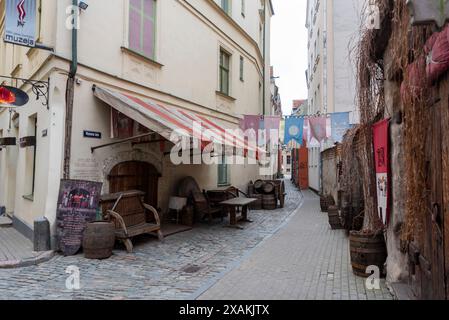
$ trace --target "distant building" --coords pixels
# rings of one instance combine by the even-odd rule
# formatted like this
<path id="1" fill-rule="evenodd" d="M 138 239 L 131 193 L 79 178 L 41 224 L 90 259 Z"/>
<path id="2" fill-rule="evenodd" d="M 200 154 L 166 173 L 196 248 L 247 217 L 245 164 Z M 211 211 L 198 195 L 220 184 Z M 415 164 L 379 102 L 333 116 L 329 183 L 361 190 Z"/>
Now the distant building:
<path id="1" fill-rule="evenodd" d="M 359 112 L 355 103 L 356 95 L 356 68 L 351 55 L 351 49 L 357 43 L 360 24 L 360 17 L 365 0 L 307 0 L 307 14 L 306 27 L 308 31 L 308 68 L 306 72 L 308 91 L 308 115 L 350 112 L 350 122 L 354 124 L 359 122 Z M 328 143 L 319 147 L 311 148 L 309 154 L 309 176 L 311 188 L 320 190 L 320 152 L 334 145 L 334 142 L 329 139 Z"/>
<path id="2" fill-rule="evenodd" d="M 276 84 L 276 78 L 274 75 L 274 70 L 273 66 L 271 66 L 270 71 L 270 81 L 271 101 L 271 106 L 270 115 L 277 115 L 282 116 L 283 112 L 282 113 L 282 108 L 280 92 L 279 88 Z"/>
<path id="3" fill-rule="evenodd" d="M 308 101 L 306 100 L 293 100 L 292 113 L 293 116 L 304 116 L 308 114 Z"/>

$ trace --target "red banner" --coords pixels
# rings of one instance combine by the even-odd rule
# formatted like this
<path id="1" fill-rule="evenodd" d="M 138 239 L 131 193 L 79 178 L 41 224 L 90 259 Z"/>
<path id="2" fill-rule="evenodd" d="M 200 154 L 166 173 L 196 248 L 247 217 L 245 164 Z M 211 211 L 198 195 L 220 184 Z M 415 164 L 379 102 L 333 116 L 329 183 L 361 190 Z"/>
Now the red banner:
<path id="1" fill-rule="evenodd" d="M 388 224 L 390 212 L 389 203 L 389 192 L 390 194 L 389 185 L 390 185 L 389 178 L 389 120 L 384 120 L 373 125 L 374 152 L 376 175 L 376 182 L 378 206 L 378 214 L 384 224 Z"/>
<path id="2" fill-rule="evenodd" d="M 311 137 L 313 137 L 319 142 L 321 142 L 326 139 L 327 135 L 327 118 L 325 117 L 313 117 L 309 118 L 309 123 L 311 135 Z"/>

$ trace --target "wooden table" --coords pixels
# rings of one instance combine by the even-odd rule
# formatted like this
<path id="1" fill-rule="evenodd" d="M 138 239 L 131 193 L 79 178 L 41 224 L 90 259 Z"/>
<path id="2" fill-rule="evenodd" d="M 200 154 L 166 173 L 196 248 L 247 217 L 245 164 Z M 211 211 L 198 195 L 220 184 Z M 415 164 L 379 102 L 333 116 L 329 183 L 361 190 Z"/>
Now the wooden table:
<path id="1" fill-rule="evenodd" d="M 248 219 L 248 206 L 253 203 L 257 201 L 258 199 L 251 198 L 247 198 L 239 197 L 240 198 L 235 198 L 221 202 L 220 205 L 221 205 L 229 207 L 230 217 L 230 223 L 229 227 L 243 229 L 236 224 L 240 221 L 247 222 L 252 222 L 252 221 Z M 236 213 L 238 208 L 242 207 L 242 212 L 241 216 L 237 217 Z"/>

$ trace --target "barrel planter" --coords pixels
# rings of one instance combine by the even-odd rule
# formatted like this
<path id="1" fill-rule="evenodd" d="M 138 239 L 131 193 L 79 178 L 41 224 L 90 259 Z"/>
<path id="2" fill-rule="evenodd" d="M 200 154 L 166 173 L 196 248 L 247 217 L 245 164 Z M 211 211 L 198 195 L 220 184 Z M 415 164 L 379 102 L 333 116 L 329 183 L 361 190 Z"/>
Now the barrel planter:
<path id="1" fill-rule="evenodd" d="M 387 251 L 385 241 L 383 234 L 362 233 L 358 231 L 351 231 L 350 236 L 350 252 L 352 268 L 354 274 L 365 278 L 370 276 L 372 274 L 366 273 L 368 267 L 372 266 L 376 266 L 379 268 L 381 276 L 383 273 L 383 267 L 387 257 Z"/>
<path id="2" fill-rule="evenodd" d="M 320 204 L 321 212 L 327 212 L 328 210 L 328 206 L 326 197 L 324 195 L 320 195 Z"/>
<path id="3" fill-rule="evenodd" d="M 112 251 L 114 247 L 115 239 L 115 227 L 113 223 L 107 222 L 95 222 L 87 224 L 84 234 L 83 241 L 83 249 L 85 258 L 90 259 L 107 259 L 112 255 Z"/>
<path id="4" fill-rule="evenodd" d="M 326 201 L 328 206 L 335 206 L 336 204 L 334 199 L 331 195 L 327 195 L 326 197 Z"/>
<path id="5" fill-rule="evenodd" d="M 263 209 L 266 210 L 275 210 L 277 207 L 277 200 L 275 195 L 273 194 L 266 194 L 264 195 L 263 196 Z"/>
<path id="6" fill-rule="evenodd" d="M 328 215 L 329 223 L 333 231 L 334 230 L 342 229 L 342 227 L 340 219 L 339 211 L 337 206 L 333 205 L 328 207 Z"/>
<path id="7" fill-rule="evenodd" d="M 249 197 L 252 198 L 256 199 L 258 200 L 254 202 L 248 207 L 252 210 L 262 210 L 263 208 L 263 196 L 260 194 L 249 194 Z"/>

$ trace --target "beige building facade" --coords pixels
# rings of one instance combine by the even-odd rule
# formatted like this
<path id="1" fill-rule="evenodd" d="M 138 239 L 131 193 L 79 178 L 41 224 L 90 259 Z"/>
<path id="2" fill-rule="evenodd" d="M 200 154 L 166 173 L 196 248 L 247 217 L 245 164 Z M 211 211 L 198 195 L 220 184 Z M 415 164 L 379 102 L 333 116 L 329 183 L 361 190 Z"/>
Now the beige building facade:
<path id="1" fill-rule="evenodd" d="M 351 124 L 359 123 L 359 113 L 356 106 L 356 71 L 354 57 L 352 50 L 357 42 L 361 21 L 361 15 L 365 0 L 307 0 L 307 14 L 306 27 L 308 31 L 308 67 L 306 74 L 308 89 L 308 115 L 314 115 L 319 114 L 323 115 L 341 112 L 349 112 Z M 334 142 L 329 139 L 326 144 L 311 147 L 309 151 L 309 181 L 311 188 L 320 191 L 321 187 L 320 177 L 321 171 L 321 151 L 333 146 Z"/>
<path id="2" fill-rule="evenodd" d="M 111 107 L 93 95 L 93 86 L 192 112 L 223 124 L 228 128 L 237 128 L 243 114 L 261 114 L 270 108 L 269 49 L 270 19 L 273 14 L 273 8 L 270 1 L 208 0 L 102 0 L 89 2 L 89 7 L 77 16 L 79 25 L 77 50 L 78 66 L 75 78 L 69 178 L 103 182 L 103 193 L 111 193 L 110 172 L 125 162 L 144 163 L 157 173 L 157 202 L 151 204 L 166 213 L 170 195 L 175 195 L 178 181 L 187 176 L 194 177 L 202 189 L 215 189 L 232 185 L 245 189 L 248 182 L 259 177 L 259 166 L 252 164 L 219 166 L 215 165 L 174 165 L 167 154 L 173 146 L 169 143 L 151 144 L 127 142 L 114 144 L 92 151 L 91 147 L 118 142 L 111 134 Z M 42 105 L 43 99 L 35 100 L 30 86 L 25 84 L 19 86 L 31 96 L 29 104 L 12 112 L 4 108 L 0 108 L 0 138 L 36 136 L 36 147 L 5 146 L 0 152 L 0 206 L 4 206 L 19 230 L 31 238 L 33 233 L 33 220 L 44 215 L 50 222 L 54 233 L 60 179 L 64 177 L 64 153 L 67 147 L 66 138 L 66 93 L 72 53 L 70 0 L 37 0 L 39 8 L 38 19 L 38 42 L 55 51 L 22 47 L 0 42 L 0 75 L 4 76 L 49 81 L 49 106 Z M 0 0 L 0 33 L 4 32 L 5 0 Z M 85 137 L 85 131 L 99 133 L 101 137 Z"/>

